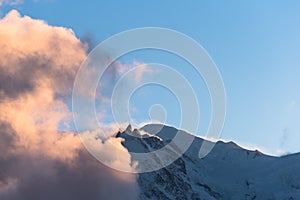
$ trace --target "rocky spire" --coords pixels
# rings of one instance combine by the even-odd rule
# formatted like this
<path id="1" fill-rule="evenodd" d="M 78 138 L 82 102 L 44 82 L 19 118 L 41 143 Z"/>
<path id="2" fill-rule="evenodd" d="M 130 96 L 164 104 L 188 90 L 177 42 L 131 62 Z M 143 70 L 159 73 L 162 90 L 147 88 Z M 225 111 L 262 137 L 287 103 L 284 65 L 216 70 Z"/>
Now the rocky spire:
<path id="1" fill-rule="evenodd" d="M 131 124 L 129 124 L 126 129 L 125 132 L 132 132 L 133 131 L 132 128 Z"/>

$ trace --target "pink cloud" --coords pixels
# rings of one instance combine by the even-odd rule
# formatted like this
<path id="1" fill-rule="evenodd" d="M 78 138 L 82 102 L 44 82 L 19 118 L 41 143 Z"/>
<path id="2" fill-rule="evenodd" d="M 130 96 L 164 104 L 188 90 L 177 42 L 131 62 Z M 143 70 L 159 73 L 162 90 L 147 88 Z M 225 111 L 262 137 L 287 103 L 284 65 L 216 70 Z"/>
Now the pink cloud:
<path id="1" fill-rule="evenodd" d="M 87 54 L 87 46 L 78 39 L 72 30 L 64 27 L 49 26 L 45 21 L 33 19 L 27 16 L 22 17 L 16 10 L 13 10 L 0 20 L 0 129 L 0 135 L 1 139 L 0 146 L 1 153 L 0 158 L 0 170 L 4 170 L 5 174 L 0 173 L 0 199 L 33 199 L 50 194 L 56 199 L 64 199 L 68 197 L 75 199 L 82 199 L 78 192 L 85 193 L 87 197 L 94 195 L 90 198 L 105 198 L 113 188 L 99 192 L 108 185 L 120 187 L 123 192 L 113 195 L 117 198 L 125 197 L 130 198 L 137 195 L 136 175 L 118 173 L 94 161 L 84 148 L 78 135 L 72 132 L 62 132 L 58 130 L 59 123 L 70 119 L 71 113 L 66 103 L 66 99 L 70 100 L 72 88 L 76 73 Z M 105 151 L 112 162 L 118 164 L 122 163 L 124 166 L 131 167 L 128 152 L 122 151 L 127 160 L 114 156 L 111 151 Z M 119 141 L 113 140 L 115 145 L 121 145 Z M 111 144 L 102 146 L 103 149 L 109 148 Z M 38 186 L 32 177 L 41 182 Z M 85 185 L 80 181 L 85 181 L 90 185 Z M 70 187 L 70 179 L 73 185 Z"/>

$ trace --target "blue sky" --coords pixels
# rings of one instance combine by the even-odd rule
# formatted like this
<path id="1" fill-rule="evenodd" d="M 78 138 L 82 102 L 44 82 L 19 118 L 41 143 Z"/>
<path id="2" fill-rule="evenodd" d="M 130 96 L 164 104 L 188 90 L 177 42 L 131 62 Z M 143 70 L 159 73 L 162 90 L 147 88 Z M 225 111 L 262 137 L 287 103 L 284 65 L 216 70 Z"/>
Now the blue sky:
<path id="1" fill-rule="evenodd" d="M 242 1 L 193 1 L 178 3 L 171 1 L 133 1 L 125 2 L 111 1 L 107 2 L 97 1 L 65 1 L 53 0 L 25 1 L 21 4 L 14 6 L 4 6 L 0 8 L 2 16 L 14 7 L 22 14 L 47 21 L 51 25 L 62 26 L 72 28 L 79 38 L 90 37 L 97 43 L 112 35 L 129 29 L 150 26 L 169 28 L 179 31 L 193 38 L 205 48 L 217 65 L 223 78 L 227 94 L 227 115 L 224 129 L 221 138 L 225 140 L 231 140 L 248 147 L 258 147 L 268 153 L 277 154 L 281 152 L 300 152 L 300 77 L 300 2 L 296 1 Z M 167 53 L 149 50 L 133 53 L 126 56 L 121 60 L 130 62 L 136 60 L 143 62 L 155 62 L 167 64 L 184 74 L 199 91 L 197 95 L 200 101 L 201 117 L 200 136 L 208 126 L 210 110 L 209 97 L 202 80 L 187 69 L 188 64 L 181 59 Z M 136 119 L 142 121 L 148 113 L 146 111 L 152 103 L 160 103 L 165 105 L 170 117 L 168 123 L 176 125 L 178 121 L 178 111 L 174 97 L 161 89 L 153 87 L 145 88 L 145 92 L 139 91 L 133 96 L 133 102 L 140 112 L 134 114 Z M 143 94 L 156 94 L 156 98 L 148 98 Z"/>

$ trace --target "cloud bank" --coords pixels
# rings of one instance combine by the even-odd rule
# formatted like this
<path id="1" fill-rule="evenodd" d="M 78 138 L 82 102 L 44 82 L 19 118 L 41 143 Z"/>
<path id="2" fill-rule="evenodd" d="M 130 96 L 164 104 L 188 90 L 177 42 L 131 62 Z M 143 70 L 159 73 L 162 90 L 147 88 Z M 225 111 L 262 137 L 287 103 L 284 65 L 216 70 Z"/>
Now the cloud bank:
<path id="1" fill-rule="evenodd" d="M 88 46 L 82 43 L 75 35 L 71 29 L 51 26 L 41 20 L 36 20 L 26 16 L 22 17 L 17 11 L 13 10 L 0 20 L 0 149 L 0 200 L 18 200 L 53 199 L 62 200 L 71 199 L 75 200 L 90 199 L 136 199 L 138 194 L 138 188 L 135 175 L 117 172 L 103 165 L 90 156 L 81 143 L 78 135 L 70 131 L 60 131 L 58 127 L 63 122 L 68 122 L 71 118 L 71 112 L 67 104 L 70 99 L 74 78 L 81 63 L 86 57 Z M 103 142 L 101 147 L 111 162 L 131 168 L 130 156 L 126 149 L 121 150 L 123 155 L 115 155 L 113 151 L 105 150 L 110 148 L 111 143 Z M 117 144 L 121 149 L 120 140 L 111 140 Z"/>

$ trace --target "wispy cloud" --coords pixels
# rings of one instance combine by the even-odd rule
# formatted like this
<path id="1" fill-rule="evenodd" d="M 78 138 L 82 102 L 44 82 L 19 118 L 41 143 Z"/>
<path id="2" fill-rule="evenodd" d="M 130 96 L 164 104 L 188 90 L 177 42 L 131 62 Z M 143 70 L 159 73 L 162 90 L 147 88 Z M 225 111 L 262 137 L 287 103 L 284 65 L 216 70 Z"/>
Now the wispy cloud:
<path id="1" fill-rule="evenodd" d="M 23 0 L 0 0 L 0 6 L 7 5 L 19 5 L 23 3 Z"/>

